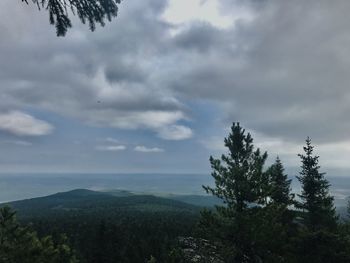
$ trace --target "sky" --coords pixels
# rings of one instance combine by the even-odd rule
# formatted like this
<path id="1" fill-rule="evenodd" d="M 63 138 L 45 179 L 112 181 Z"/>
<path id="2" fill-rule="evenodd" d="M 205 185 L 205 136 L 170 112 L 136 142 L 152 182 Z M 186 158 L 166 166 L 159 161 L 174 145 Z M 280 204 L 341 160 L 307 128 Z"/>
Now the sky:
<path id="1" fill-rule="evenodd" d="M 270 164 L 278 155 L 289 171 L 296 171 L 300 163 L 297 154 L 301 152 L 306 137 L 311 136 L 323 170 L 333 175 L 350 175 L 350 61 L 349 0 L 302 0 L 290 1 L 268 0 L 124 0 L 119 6 L 118 17 L 104 27 L 98 27 L 94 33 L 73 17 L 73 26 L 64 37 L 57 37 L 53 26 L 49 25 L 48 13 L 43 10 L 39 12 L 35 5 L 27 5 L 18 0 L 0 0 L 0 172 L 102 172 L 125 173 L 210 173 L 209 155 L 217 157 L 226 152 L 223 141 L 232 123 L 238 121 L 253 135 L 255 146 L 268 151 Z"/>

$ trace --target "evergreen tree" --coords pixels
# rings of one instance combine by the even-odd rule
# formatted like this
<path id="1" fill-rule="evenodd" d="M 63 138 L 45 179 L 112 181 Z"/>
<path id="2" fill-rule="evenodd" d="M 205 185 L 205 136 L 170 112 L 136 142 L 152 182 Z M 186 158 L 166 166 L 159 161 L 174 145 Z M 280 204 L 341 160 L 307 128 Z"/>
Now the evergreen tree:
<path id="1" fill-rule="evenodd" d="M 263 174 L 263 166 L 267 158 L 267 154 L 265 151 L 262 155 L 259 149 L 254 151 L 253 146 L 253 140 L 249 132 L 246 134 L 244 129 L 242 129 L 239 123 L 233 123 L 229 136 L 224 140 L 225 144 L 229 151 L 227 155 L 222 154 L 221 159 L 214 159 L 211 155 L 210 160 L 211 166 L 213 170 L 212 175 L 215 181 L 215 187 L 203 186 L 206 191 L 222 199 L 229 209 L 237 213 L 242 212 L 247 209 L 249 205 L 258 203 L 261 198 L 260 188 L 260 181 Z"/>
<path id="2" fill-rule="evenodd" d="M 258 218 L 261 218 L 259 205 L 264 195 L 261 190 L 261 182 L 264 175 L 263 168 L 265 161 L 267 157 L 267 153 L 261 153 L 259 149 L 254 150 L 252 137 L 242 129 L 239 123 L 232 123 L 231 132 L 225 140 L 225 145 L 228 149 L 228 154 L 221 156 L 221 160 L 210 157 L 210 162 L 213 170 L 212 175 L 215 181 L 215 187 L 204 186 L 204 189 L 209 193 L 223 200 L 225 205 L 221 206 L 217 206 L 216 212 L 206 211 L 202 213 L 202 217 L 201 224 L 205 231 L 209 232 L 209 237 L 222 244 L 223 249 L 222 254 L 225 259 L 240 262 L 258 262 L 262 259 L 260 252 L 264 253 L 259 247 L 256 232 L 260 230 L 262 225 Z"/>
<path id="3" fill-rule="evenodd" d="M 292 180 L 287 178 L 289 177 L 284 173 L 284 168 L 281 160 L 277 157 L 274 164 L 271 165 L 267 171 L 268 177 L 270 181 L 270 190 L 269 194 L 270 202 L 277 205 L 286 207 L 292 204 L 294 195 L 290 193 L 291 189 L 290 185 Z"/>
<path id="4" fill-rule="evenodd" d="M 121 0 L 22 0 L 22 2 L 28 3 L 31 1 L 36 4 L 39 9 L 43 9 L 48 10 L 49 14 L 50 23 L 56 26 L 56 30 L 57 36 L 65 36 L 68 29 L 72 27 L 71 21 L 69 17 L 69 13 L 70 11 L 78 16 L 81 22 L 85 24 L 87 21 L 89 24 L 90 30 L 94 31 L 97 23 L 104 27 L 105 21 L 106 18 L 110 22 L 112 18 L 117 16 L 118 8 L 117 4 L 120 4 Z"/>
<path id="5" fill-rule="evenodd" d="M 318 165 L 319 161 L 319 156 L 314 156 L 313 153 L 314 148 L 311 144 L 311 140 L 308 136 L 306 140 L 306 146 L 303 147 L 305 154 L 299 154 L 302 163 L 301 167 L 300 176 L 297 177 L 301 184 L 302 188 L 301 194 L 298 196 L 302 199 L 297 205 L 298 208 L 302 209 L 304 213 L 302 214 L 304 218 L 305 224 L 309 230 L 314 231 L 325 228 L 330 229 L 334 229 L 337 225 L 337 218 L 332 196 L 329 193 L 330 184 L 324 177 L 324 173 L 319 172 L 320 166 Z"/>

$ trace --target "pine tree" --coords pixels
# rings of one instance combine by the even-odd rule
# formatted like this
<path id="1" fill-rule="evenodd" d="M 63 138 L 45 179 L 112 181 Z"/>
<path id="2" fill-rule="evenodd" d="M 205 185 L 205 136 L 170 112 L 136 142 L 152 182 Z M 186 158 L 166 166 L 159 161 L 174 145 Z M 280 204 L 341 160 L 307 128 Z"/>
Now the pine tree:
<path id="1" fill-rule="evenodd" d="M 298 196 L 302 199 L 296 206 L 304 211 L 303 215 L 305 223 L 309 230 L 314 231 L 324 228 L 333 229 L 337 226 L 337 217 L 333 201 L 334 199 L 329 192 L 330 183 L 324 178 L 324 173 L 319 172 L 320 166 L 318 165 L 319 161 L 319 156 L 314 156 L 313 153 L 314 148 L 311 144 L 311 140 L 308 136 L 306 140 L 306 146 L 303 147 L 305 154 L 299 154 L 302 163 L 301 167 L 300 176 L 297 177 L 301 184 L 302 188 L 301 194 Z"/>
<path id="2" fill-rule="evenodd" d="M 204 231 L 210 232 L 211 238 L 222 244 L 223 248 L 222 256 L 226 259 L 239 262 L 258 262 L 260 258 L 256 232 L 261 230 L 259 219 L 261 217 L 258 211 L 261 210 L 259 206 L 264 195 L 261 190 L 261 181 L 264 174 L 263 170 L 264 164 L 267 158 L 267 152 L 261 153 L 259 149 L 254 150 L 252 137 L 242 129 L 239 123 L 232 123 L 231 132 L 224 141 L 225 145 L 228 149 L 228 154 L 223 154 L 220 159 L 210 158 L 210 162 L 213 170 L 212 175 L 215 181 L 215 187 L 204 186 L 204 189 L 209 193 L 223 200 L 224 206 L 217 206 L 216 212 L 207 211 L 202 213 L 202 219 L 201 221 Z"/>
<path id="3" fill-rule="evenodd" d="M 70 11 L 78 16 L 81 22 L 85 24 L 87 21 L 89 24 L 90 30 L 94 31 L 96 27 L 96 22 L 102 26 L 106 25 L 105 24 L 105 18 L 110 22 L 112 18 L 117 16 L 118 9 L 118 5 L 122 0 L 22 0 L 22 2 L 28 3 L 31 1 L 36 4 L 39 10 L 42 9 L 48 10 L 49 14 L 50 23 L 56 26 L 56 30 L 57 36 L 65 36 L 68 29 L 72 27 L 71 21 L 69 17 L 69 13 Z"/>
<path id="4" fill-rule="evenodd" d="M 229 151 L 228 155 L 222 155 L 221 159 L 214 159 L 211 155 L 210 160 L 211 166 L 213 170 L 212 175 L 215 181 L 215 188 L 204 186 L 205 190 L 223 200 L 228 207 L 237 213 L 242 212 L 247 209 L 250 204 L 256 204 L 260 202 L 260 181 L 263 174 L 263 166 L 267 158 L 267 154 L 265 151 L 262 155 L 259 149 L 254 151 L 253 146 L 253 140 L 249 132 L 246 134 L 244 129 L 242 129 L 239 123 L 232 123 L 231 132 L 224 142 Z"/>
<path id="5" fill-rule="evenodd" d="M 288 179 L 288 176 L 284 172 L 284 168 L 281 160 L 277 157 L 274 164 L 271 165 L 267 171 L 268 176 L 270 181 L 270 190 L 269 194 L 270 202 L 277 205 L 286 207 L 292 204 L 294 195 L 291 192 L 291 179 Z"/>

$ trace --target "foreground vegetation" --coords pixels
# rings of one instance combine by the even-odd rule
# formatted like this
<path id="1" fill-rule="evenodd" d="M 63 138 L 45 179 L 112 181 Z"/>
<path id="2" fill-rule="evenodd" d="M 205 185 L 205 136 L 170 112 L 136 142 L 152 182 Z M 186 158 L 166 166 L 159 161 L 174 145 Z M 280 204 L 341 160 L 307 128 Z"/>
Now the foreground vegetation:
<path id="1" fill-rule="evenodd" d="M 223 156 L 219 159 L 210 158 L 213 171 L 212 175 L 215 181 L 215 187 L 204 187 L 207 192 L 222 199 L 226 205 L 217 207 L 215 211 L 203 211 L 200 225 L 203 235 L 220 245 L 221 253 L 227 262 L 350 262 L 350 235 L 347 225 L 339 222 L 329 190 L 330 185 L 320 170 L 319 157 L 314 154 L 314 148 L 309 137 L 307 138 L 303 154 L 299 154 L 301 161 L 300 173 L 298 177 L 302 190 L 300 194 L 296 196 L 292 195 L 290 186 L 291 182 L 285 173 L 281 160 L 277 157 L 275 163 L 269 167 L 264 166 L 268 156 L 266 152 L 262 153 L 259 149 L 254 149 L 252 136 L 235 122 L 231 128 L 231 132 L 225 140 L 225 144 L 228 149 L 228 154 Z"/>
<path id="2" fill-rule="evenodd" d="M 54 242 L 52 236 L 46 236 L 42 238 L 38 237 L 37 233 L 33 231 L 29 228 L 20 226 L 16 219 L 15 213 L 8 207 L 4 207 L 0 209 L 0 263 L 34 263 L 32 262 L 40 263 L 50 262 L 55 263 L 67 262 L 68 263 L 74 263 L 78 262 L 71 248 L 66 244 L 67 240 L 66 236 L 60 234 Z"/>
<path id="3" fill-rule="evenodd" d="M 234 123 L 225 142 L 228 152 L 219 159 L 210 158 L 215 186 L 204 186 L 205 191 L 223 201 L 214 208 L 205 209 L 178 201 L 146 195 L 134 196 L 117 196 L 85 190 L 78 190 L 41 198 L 10 203 L 17 211 L 21 222 L 31 228 L 19 226 L 12 211 L 8 208 L 0 208 L 0 262 L 185 262 L 183 252 L 177 242 L 179 236 L 192 237 L 184 240 L 193 242 L 192 247 L 196 248 L 196 238 L 208 247 L 215 250 L 215 256 L 226 262 L 316 262 L 350 262 L 350 223 L 339 220 L 329 190 L 330 185 L 320 170 L 318 155 L 314 155 L 314 149 L 308 137 L 302 154 L 299 154 L 301 165 L 298 179 L 301 185 L 302 192 L 297 195 L 291 193 L 291 181 L 285 173 L 282 161 L 277 157 L 272 166 L 266 167 L 267 153 L 254 148 L 252 137 L 238 123 Z M 201 262 L 208 262 L 203 257 Z"/>
<path id="4" fill-rule="evenodd" d="M 110 194 L 85 190 L 75 190 L 68 192 L 55 194 L 50 196 L 14 202 L 9 204 L 18 211 L 18 217 L 25 226 L 30 224 L 32 229 L 36 230 L 38 236 L 43 237 L 49 235 L 53 241 L 59 241 L 62 232 L 67 236 L 66 245 L 75 251 L 76 258 L 81 262 L 101 263 L 106 262 L 142 262 L 153 257 L 164 262 L 170 262 L 171 250 L 175 246 L 177 237 L 182 236 L 192 235 L 194 225 L 198 221 L 200 208 L 196 206 L 173 200 L 146 195 L 133 195 L 113 196 L 114 192 Z"/>

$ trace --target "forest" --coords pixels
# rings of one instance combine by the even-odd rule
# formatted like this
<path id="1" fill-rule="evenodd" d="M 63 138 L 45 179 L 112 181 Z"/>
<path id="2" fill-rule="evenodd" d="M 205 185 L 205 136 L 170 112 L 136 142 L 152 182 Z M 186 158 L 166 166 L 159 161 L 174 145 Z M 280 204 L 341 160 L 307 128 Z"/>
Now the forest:
<path id="1" fill-rule="evenodd" d="M 237 123 L 233 123 L 230 133 L 224 141 L 228 151 L 218 159 L 210 156 L 210 163 L 212 168 L 213 186 L 203 186 L 206 192 L 222 201 L 213 207 L 209 205 L 205 208 L 180 201 L 148 195 L 133 195 L 126 193 L 104 193 L 81 189 L 45 197 L 13 202 L 2 206 L 0 212 L 0 262 L 171 262 L 192 262 L 179 242 L 182 237 L 198 242 L 194 250 L 201 250 L 201 240 L 208 242 L 215 251 L 216 260 L 200 254 L 196 255 L 198 262 L 350 262 L 350 223 L 346 220 L 341 220 L 337 214 L 329 189 L 330 185 L 321 169 L 310 138 L 307 138 L 303 151 L 299 156 L 301 161 L 298 179 L 302 189 L 300 193 L 293 192 L 290 185 L 291 181 L 285 173 L 282 162 L 278 157 L 270 167 L 264 167 L 268 154 L 253 146 L 253 138 Z"/>

